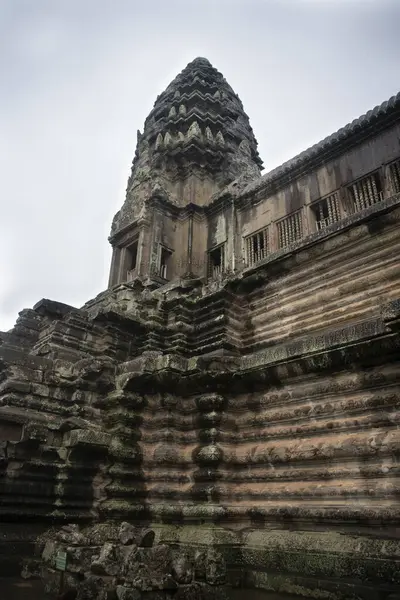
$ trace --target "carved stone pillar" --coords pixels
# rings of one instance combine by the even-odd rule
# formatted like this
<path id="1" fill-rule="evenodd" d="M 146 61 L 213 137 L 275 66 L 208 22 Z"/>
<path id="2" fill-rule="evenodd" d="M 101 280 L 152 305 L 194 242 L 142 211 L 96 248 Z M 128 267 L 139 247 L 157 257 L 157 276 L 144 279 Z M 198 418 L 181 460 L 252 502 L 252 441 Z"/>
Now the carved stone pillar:
<path id="1" fill-rule="evenodd" d="M 121 254 L 121 249 L 117 247 L 114 247 L 113 250 L 111 263 L 110 274 L 109 278 L 108 287 L 111 287 L 119 283 L 119 273 Z"/>

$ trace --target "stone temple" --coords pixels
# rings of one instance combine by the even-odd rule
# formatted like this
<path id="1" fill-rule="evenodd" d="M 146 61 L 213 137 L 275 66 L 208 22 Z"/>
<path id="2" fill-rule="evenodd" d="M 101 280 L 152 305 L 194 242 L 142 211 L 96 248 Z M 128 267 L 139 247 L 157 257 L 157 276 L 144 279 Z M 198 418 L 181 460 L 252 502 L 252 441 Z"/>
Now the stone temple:
<path id="1" fill-rule="evenodd" d="M 113 250 L 108 289 L 79 309 L 45 299 L 21 313 L 13 330 L 0 334 L 0 574 L 42 578 L 48 592 L 82 600 L 138 600 L 295 597 L 330 600 L 351 599 L 395 600 L 400 592 L 400 93 L 263 177 L 257 143 L 241 101 L 223 77 L 204 57 L 192 61 L 157 99 L 138 138 L 124 204 L 113 220 L 110 240 Z"/>

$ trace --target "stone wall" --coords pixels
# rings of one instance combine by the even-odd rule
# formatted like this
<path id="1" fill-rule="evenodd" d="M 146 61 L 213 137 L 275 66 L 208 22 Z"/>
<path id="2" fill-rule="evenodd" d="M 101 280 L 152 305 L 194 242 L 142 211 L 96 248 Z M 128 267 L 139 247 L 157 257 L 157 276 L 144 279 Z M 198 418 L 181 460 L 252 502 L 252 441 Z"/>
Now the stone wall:
<path id="1" fill-rule="evenodd" d="M 276 260 L 276 253 L 290 246 L 279 239 L 279 224 L 284 218 L 297 213 L 302 229 L 296 240 L 303 243 L 318 232 L 321 225 L 316 213 L 316 205 L 331 195 L 335 196 L 335 214 L 330 214 L 328 227 L 341 226 L 362 210 L 353 201 L 349 187 L 363 178 L 376 174 L 379 180 L 378 188 L 367 202 L 383 205 L 399 190 L 399 184 L 394 184 L 390 171 L 394 162 L 400 161 L 399 126 L 399 96 L 374 110 L 375 118 L 369 114 L 339 131 L 335 134 L 269 173 L 261 177 L 256 168 L 250 176 L 246 169 L 237 171 L 238 178 L 224 186 L 207 187 L 205 172 L 210 166 L 203 156 L 196 168 L 200 168 L 201 173 L 191 174 L 188 181 L 174 180 L 174 194 L 164 185 L 158 185 L 157 171 L 148 176 L 155 182 L 153 187 L 148 185 L 143 193 L 134 192 L 127 205 L 137 207 L 110 239 L 115 248 L 114 255 L 123 254 L 126 246 L 126 234 L 136 235 L 142 232 L 144 246 L 139 258 L 138 273 L 155 287 L 164 284 L 156 275 L 161 243 L 172 250 L 171 269 L 167 279 L 171 281 L 190 273 L 206 280 L 210 275 L 207 270 L 208 252 L 220 244 L 224 244 L 224 275 L 241 271 L 251 264 L 246 246 L 248 238 L 263 229 L 267 231 L 267 246 L 265 250 L 270 260 Z M 111 269 L 110 286 L 127 281 L 128 275 L 124 264 L 114 260 Z M 191 236 L 192 261 L 188 261 L 189 224 L 194 214 L 196 219 Z"/>
<path id="2" fill-rule="evenodd" d="M 246 295 L 247 313 L 250 325 L 242 338 L 244 348 L 248 351 L 267 346 L 274 346 L 290 339 L 298 339 L 319 331 L 337 329 L 351 323 L 357 323 L 367 319 L 373 320 L 379 316 L 382 302 L 399 297 L 400 283 L 396 256 L 399 250 L 398 224 L 400 212 L 397 208 L 388 213 L 378 211 L 373 220 L 351 219 L 351 227 L 333 228 L 334 235 L 310 236 L 307 243 L 294 254 L 291 248 L 280 256 L 274 256 L 266 259 L 265 282 Z"/>
<path id="3" fill-rule="evenodd" d="M 282 182 L 276 177 L 275 185 L 270 185 L 266 175 L 264 187 L 260 181 L 260 188 L 257 192 L 257 199 L 255 203 L 255 194 L 250 194 L 250 203 L 241 202 L 239 217 L 240 221 L 239 230 L 240 234 L 245 236 L 284 217 L 301 208 L 305 207 L 304 227 L 307 233 L 312 233 L 315 228 L 309 208 L 316 201 L 338 191 L 340 195 L 340 199 L 344 201 L 346 197 L 346 187 L 353 182 L 378 170 L 382 177 L 386 197 L 391 195 L 390 183 L 388 171 L 388 164 L 400 158 L 400 146 L 399 142 L 400 128 L 399 123 L 394 123 L 391 127 L 375 133 L 363 140 L 356 140 L 346 148 L 336 155 L 328 156 L 322 163 L 303 168 L 301 175 L 289 172 Z"/>
<path id="4" fill-rule="evenodd" d="M 0 566 L 15 571 L 32 551 L 35 539 L 41 531 L 48 546 L 37 546 L 38 558 L 46 563 L 42 575 L 50 590 L 58 575 L 53 574 L 56 549 L 72 548 L 68 581 L 78 581 L 84 593 L 103 594 L 105 587 L 127 599 L 156 592 L 166 599 L 171 588 L 134 585 L 138 573 L 153 571 L 153 560 L 169 557 L 163 576 L 183 598 L 206 598 L 215 592 L 212 581 L 195 575 L 195 553 L 210 551 L 219 593 L 250 589 L 328 599 L 369 598 L 388 600 L 399 593 L 399 415 L 400 318 L 398 256 L 398 198 L 288 249 L 280 255 L 238 275 L 204 286 L 197 280 L 183 280 L 151 292 L 138 282 L 117 286 L 78 309 L 45 300 L 21 314 L 14 330 L 0 336 L 0 442 L 2 545 L 0 549 Z M 154 547 L 149 550 L 128 549 L 119 536 L 122 521 L 154 530 Z M 83 533 L 106 523 L 112 528 L 94 543 Z M 184 561 L 191 575 L 178 582 L 171 564 Z M 134 575 L 127 579 L 119 570 L 130 555 L 134 556 Z M 115 564 L 96 574 L 90 557 L 101 556 L 98 561 Z M 27 565 L 24 574 L 39 573 L 34 562 Z"/>

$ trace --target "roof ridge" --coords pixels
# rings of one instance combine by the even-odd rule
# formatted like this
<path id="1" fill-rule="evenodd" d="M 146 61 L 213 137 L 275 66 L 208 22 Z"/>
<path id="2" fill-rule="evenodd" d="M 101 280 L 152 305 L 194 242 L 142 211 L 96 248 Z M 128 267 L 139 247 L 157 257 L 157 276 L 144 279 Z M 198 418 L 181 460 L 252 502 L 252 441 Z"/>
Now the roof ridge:
<path id="1" fill-rule="evenodd" d="M 322 151 L 351 136 L 357 131 L 369 125 L 373 120 L 386 114 L 390 110 L 400 106 L 400 92 L 390 98 L 349 123 L 297 155 L 266 173 L 256 180 L 248 185 L 243 191 L 242 195 L 246 195 L 254 192 L 271 182 L 275 179 L 289 172 L 296 167 L 310 160 L 316 156 Z"/>

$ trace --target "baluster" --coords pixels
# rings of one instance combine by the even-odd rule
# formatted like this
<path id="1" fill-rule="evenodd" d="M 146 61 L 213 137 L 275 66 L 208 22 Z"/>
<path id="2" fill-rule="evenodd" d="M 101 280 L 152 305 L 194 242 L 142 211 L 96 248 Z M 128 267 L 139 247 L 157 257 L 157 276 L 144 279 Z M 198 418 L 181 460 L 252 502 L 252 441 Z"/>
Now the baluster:
<path id="1" fill-rule="evenodd" d="M 365 180 L 360 181 L 360 185 L 362 189 L 362 199 L 363 197 L 362 204 L 362 208 L 366 208 L 369 206 L 370 206 L 368 189 L 367 184 Z"/>
<path id="2" fill-rule="evenodd" d="M 368 189 L 369 205 L 370 206 L 374 204 L 377 200 L 376 195 L 376 186 L 372 185 L 376 182 L 374 182 L 372 177 L 368 177 L 366 181 L 366 185 Z"/>

